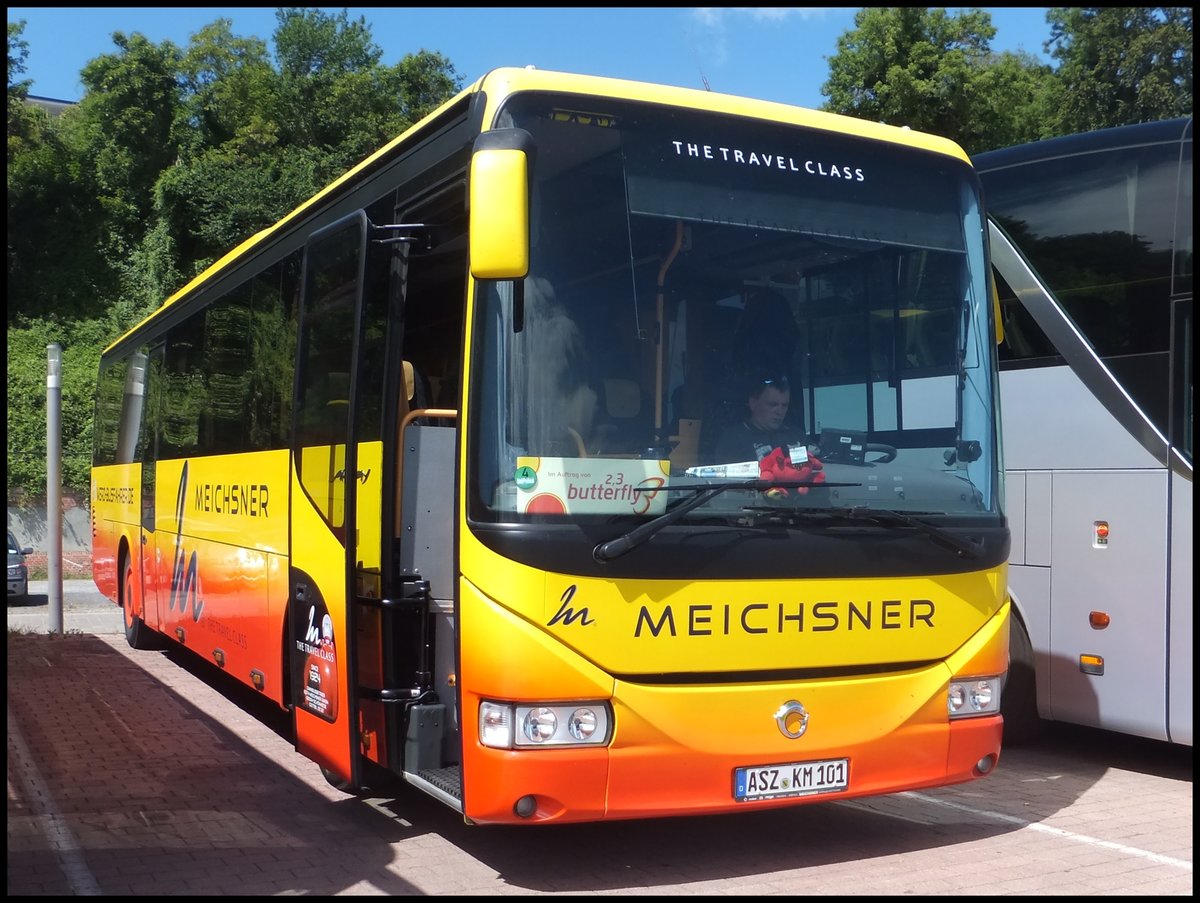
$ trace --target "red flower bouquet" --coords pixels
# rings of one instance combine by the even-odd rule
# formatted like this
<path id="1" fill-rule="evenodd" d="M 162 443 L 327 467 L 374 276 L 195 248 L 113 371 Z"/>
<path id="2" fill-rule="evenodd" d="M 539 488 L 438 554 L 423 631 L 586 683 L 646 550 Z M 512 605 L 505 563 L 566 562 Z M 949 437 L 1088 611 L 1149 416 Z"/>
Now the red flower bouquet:
<path id="1" fill-rule="evenodd" d="M 810 453 L 800 465 L 794 464 L 788 451 L 781 447 L 777 447 L 760 460 L 760 480 L 774 482 L 805 484 L 824 482 L 823 463 Z M 767 490 L 766 494 L 772 498 L 784 498 L 788 493 L 788 488 L 778 486 Z M 794 487 L 797 494 L 806 494 L 810 487 L 806 485 L 798 485 Z"/>

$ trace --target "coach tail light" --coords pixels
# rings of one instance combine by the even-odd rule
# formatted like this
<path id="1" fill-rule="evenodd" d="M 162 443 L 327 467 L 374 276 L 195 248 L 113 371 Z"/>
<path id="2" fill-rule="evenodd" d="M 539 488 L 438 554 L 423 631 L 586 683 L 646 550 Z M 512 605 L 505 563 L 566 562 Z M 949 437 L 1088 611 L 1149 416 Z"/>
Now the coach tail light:
<path id="1" fill-rule="evenodd" d="M 947 709 L 950 719 L 996 714 L 1000 710 L 1001 677 L 970 677 L 954 680 L 949 684 L 947 692 Z"/>
<path id="2" fill-rule="evenodd" d="M 607 702 L 554 703 L 514 705 L 509 703 L 482 701 L 479 714 L 479 737 L 484 746 L 505 749 L 594 746 L 606 745 L 611 737 L 611 710 Z"/>

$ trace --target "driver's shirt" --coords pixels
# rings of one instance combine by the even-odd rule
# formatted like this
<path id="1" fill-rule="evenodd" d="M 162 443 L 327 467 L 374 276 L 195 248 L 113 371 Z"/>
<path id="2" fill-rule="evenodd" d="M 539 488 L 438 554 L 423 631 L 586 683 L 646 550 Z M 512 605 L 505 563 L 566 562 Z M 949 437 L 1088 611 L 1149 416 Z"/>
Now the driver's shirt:
<path id="1" fill-rule="evenodd" d="M 760 460 L 776 448 L 786 448 L 790 445 L 806 444 L 806 438 L 802 432 L 796 428 L 786 425 L 773 430 L 762 430 L 747 422 L 743 422 L 728 428 L 720 437 L 714 451 L 715 463 L 739 463 L 756 460 Z"/>

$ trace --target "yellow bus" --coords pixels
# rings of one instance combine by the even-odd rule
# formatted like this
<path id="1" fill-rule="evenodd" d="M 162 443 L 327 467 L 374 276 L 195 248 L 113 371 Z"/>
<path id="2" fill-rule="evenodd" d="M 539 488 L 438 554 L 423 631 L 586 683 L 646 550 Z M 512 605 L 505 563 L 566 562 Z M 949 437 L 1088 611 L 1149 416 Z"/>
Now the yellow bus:
<path id="1" fill-rule="evenodd" d="M 180 644 L 291 712 L 296 750 L 318 763 L 331 784 L 352 793 L 400 779 L 440 799 L 472 824 L 572 822 L 755 810 L 972 781 L 997 765 L 1009 624 L 994 300 L 978 179 L 955 143 L 910 130 L 705 91 L 516 68 L 492 71 L 285 217 L 228 253 L 103 352 L 98 379 L 92 505 L 95 583 L 122 608 L 131 645 Z M 754 413 L 765 389 L 787 418 L 762 427 Z M 737 431 L 753 440 L 745 453 L 723 450 Z"/>

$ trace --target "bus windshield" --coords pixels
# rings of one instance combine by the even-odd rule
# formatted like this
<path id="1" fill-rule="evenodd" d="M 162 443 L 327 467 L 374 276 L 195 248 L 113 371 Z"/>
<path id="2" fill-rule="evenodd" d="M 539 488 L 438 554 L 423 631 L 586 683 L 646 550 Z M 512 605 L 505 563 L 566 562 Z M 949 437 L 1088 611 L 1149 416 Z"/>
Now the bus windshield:
<path id="1" fill-rule="evenodd" d="M 991 380 L 990 305 L 978 184 L 964 161 L 830 132 L 642 105 L 533 94 L 512 98 L 498 124 L 527 129 L 537 149 L 532 169 L 530 273 L 517 291 L 511 282 L 480 283 L 473 363 L 472 518 L 496 523 L 654 517 L 719 481 L 763 480 L 762 485 L 712 495 L 681 519 L 744 519 L 756 509 L 863 507 L 933 517 L 997 516 L 996 390 Z"/>

